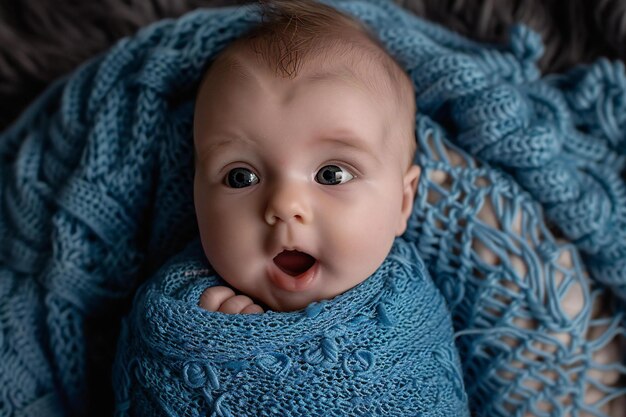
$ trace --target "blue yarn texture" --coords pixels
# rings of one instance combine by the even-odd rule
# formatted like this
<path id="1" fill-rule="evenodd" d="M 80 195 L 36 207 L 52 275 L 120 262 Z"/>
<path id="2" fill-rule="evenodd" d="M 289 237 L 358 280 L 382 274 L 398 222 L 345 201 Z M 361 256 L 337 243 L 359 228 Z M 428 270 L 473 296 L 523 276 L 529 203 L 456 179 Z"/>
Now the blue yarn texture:
<path id="1" fill-rule="evenodd" d="M 269 311 L 259 315 L 237 315 L 209 312 L 197 306 L 200 295 L 207 287 L 225 284 L 207 264 L 200 242 L 196 241 L 159 272 L 153 280 L 139 290 L 119 341 L 115 373 L 118 416 L 342 416 L 469 416 L 458 355 L 453 339 L 451 319 L 444 300 L 432 281 L 414 246 L 398 238 L 385 261 L 371 277 L 352 289 L 332 299 L 312 303 L 303 310 L 287 313 Z"/>
<path id="2" fill-rule="evenodd" d="M 624 388 L 599 384 L 597 375 L 610 372 L 625 377 L 624 356 L 618 364 L 598 363 L 593 354 L 624 333 L 626 289 L 626 188 L 620 175 L 626 164 L 626 77 L 622 64 L 604 60 L 560 74 L 541 78 L 535 62 L 541 54 L 541 42 L 534 33 L 520 26 L 513 29 L 508 46 L 478 44 L 416 17 L 386 0 L 337 0 L 328 2 L 368 24 L 408 73 L 414 83 L 418 108 L 416 161 L 423 170 L 405 239 L 416 246 L 433 280 L 445 298 L 452 317 L 470 411 L 479 416 L 602 414 L 603 400 L 626 395 Z M 247 6 L 198 11 L 144 28 L 50 87 L 11 128 L 0 134 L 0 415 L 94 415 L 94 409 L 114 403 L 101 389 L 109 383 L 120 320 L 137 287 L 198 236 L 192 199 L 193 167 L 192 135 L 194 94 L 204 71 L 216 54 L 260 20 Z M 585 404 L 585 388 L 591 384 L 605 395 L 595 403 Z M 574 312 L 564 302 L 575 289 L 582 306 Z M 609 315 L 597 316 L 592 306 L 612 307 Z M 495 222 L 480 216 L 485 208 L 492 207 Z"/>

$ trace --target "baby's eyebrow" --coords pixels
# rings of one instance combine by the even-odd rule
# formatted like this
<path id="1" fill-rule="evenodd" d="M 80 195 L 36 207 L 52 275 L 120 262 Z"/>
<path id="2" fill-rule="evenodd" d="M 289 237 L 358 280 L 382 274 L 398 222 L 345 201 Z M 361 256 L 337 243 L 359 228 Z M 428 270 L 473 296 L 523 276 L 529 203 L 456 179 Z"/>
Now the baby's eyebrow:
<path id="1" fill-rule="evenodd" d="M 222 151 L 223 149 L 241 144 L 256 145 L 253 141 L 247 138 L 242 136 L 242 137 L 228 134 L 230 135 L 220 135 L 218 140 L 215 141 L 200 147 L 199 146 L 198 152 L 199 160 L 203 160 Z"/>
<path id="2" fill-rule="evenodd" d="M 365 141 L 358 139 L 358 136 L 351 134 L 349 135 L 341 134 L 339 135 L 332 135 L 326 136 L 319 140 L 322 142 L 334 144 L 342 146 L 368 155 L 375 160 L 380 163 L 381 161 L 378 156 L 378 152 L 377 152 Z"/>
<path id="3" fill-rule="evenodd" d="M 381 162 L 376 151 L 365 141 L 358 139 L 358 136 L 348 131 L 339 131 L 328 135 L 325 135 L 315 139 L 318 143 L 338 145 L 367 155 L 379 163 Z M 203 147 L 199 152 L 199 159 L 203 159 L 210 155 L 215 155 L 223 149 L 240 144 L 256 145 L 255 142 L 245 137 L 227 135 L 222 137 L 217 141 Z"/>

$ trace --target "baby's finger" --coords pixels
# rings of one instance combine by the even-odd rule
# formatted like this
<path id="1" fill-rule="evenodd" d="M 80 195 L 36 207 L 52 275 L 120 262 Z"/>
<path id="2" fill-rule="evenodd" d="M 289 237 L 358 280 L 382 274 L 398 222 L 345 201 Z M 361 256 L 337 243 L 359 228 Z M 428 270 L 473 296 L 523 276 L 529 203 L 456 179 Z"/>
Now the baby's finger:
<path id="1" fill-rule="evenodd" d="M 264 311 L 262 307 L 256 304 L 253 304 L 246 307 L 242 310 L 241 309 L 241 314 L 255 314 L 264 313 Z"/>
<path id="2" fill-rule="evenodd" d="M 200 298 L 199 302 L 199 306 L 209 311 L 213 312 L 218 311 L 219 307 L 228 299 L 235 295 L 234 291 L 230 288 L 225 286 L 216 286 L 214 287 L 210 287 L 204 290 Z"/>
<path id="3" fill-rule="evenodd" d="M 232 314 L 237 314 L 241 312 L 245 308 L 255 303 L 253 301 L 250 297 L 243 295 L 237 295 L 230 298 L 223 302 L 218 311 L 223 313 Z"/>

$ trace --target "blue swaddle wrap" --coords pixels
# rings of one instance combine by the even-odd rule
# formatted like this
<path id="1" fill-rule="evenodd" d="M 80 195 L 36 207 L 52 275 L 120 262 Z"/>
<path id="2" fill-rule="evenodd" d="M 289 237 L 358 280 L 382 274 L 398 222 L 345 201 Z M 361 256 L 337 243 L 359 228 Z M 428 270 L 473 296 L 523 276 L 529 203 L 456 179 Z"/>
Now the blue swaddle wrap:
<path id="1" fill-rule="evenodd" d="M 408 73 L 415 87 L 418 107 L 416 137 L 419 145 L 415 161 L 423 170 L 405 239 L 415 246 L 451 310 L 471 413 L 482 416 L 540 414 L 549 408 L 551 415 L 603 415 L 603 400 L 626 395 L 624 386 L 602 386 L 596 379 L 607 371 L 626 376 L 624 364 L 601 364 L 593 357 L 612 339 L 624 334 L 624 302 L 626 295 L 626 188 L 622 174 L 626 165 L 626 77 L 622 64 L 602 60 L 563 74 L 541 78 L 535 62 L 541 54 L 541 42 L 535 34 L 521 26 L 513 29 L 508 46 L 479 44 L 416 17 L 387 0 L 327 0 L 367 24 Z M 195 90 L 207 66 L 222 49 L 258 22 L 259 18 L 248 6 L 195 11 L 178 19 L 158 22 L 123 40 L 48 89 L 11 128 L 0 134 L 0 416 L 33 415 L 58 416 L 103 414 L 112 407 L 110 376 L 120 319 L 136 288 L 198 234 L 192 199 L 193 169 L 192 128 Z M 584 403 L 588 386 L 600 387 L 603 396 L 594 404 Z M 573 313 L 564 300 L 574 288 L 582 303 Z M 606 316 L 594 316 L 594 306 L 612 305 Z M 495 223 L 479 216 L 485 207 L 492 207 Z M 493 262 L 486 262 L 479 252 L 489 254 Z M 570 240 L 561 244 L 554 235 Z M 569 257 L 571 266 L 560 264 Z"/>
<path id="2" fill-rule="evenodd" d="M 376 272 L 364 282 L 333 299 L 312 303 L 303 310 L 285 313 L 270 311 L 255 315 L 212 313 L 198 307 L 200 295 L 205 288 L 226 283 L 215 275 L 206 261 L 198 240 L 166 266 L 139 291 L 119 342 L 115 373 L 118 416 L 310 416 L 469 416 L 457 352 L 454 345 L 451 320 L 443 298 L 432 282 L 414 246 L 398 238 L 386 259 Z"/>

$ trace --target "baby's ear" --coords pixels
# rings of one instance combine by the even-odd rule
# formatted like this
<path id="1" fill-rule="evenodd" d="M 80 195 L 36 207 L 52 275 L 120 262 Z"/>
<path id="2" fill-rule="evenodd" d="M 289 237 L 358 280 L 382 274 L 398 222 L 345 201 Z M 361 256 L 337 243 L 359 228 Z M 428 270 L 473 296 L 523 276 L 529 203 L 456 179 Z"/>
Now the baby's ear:
<path id="1" fill-rule="evenodd" d="M 411 165 L 404 176 L 403 185 L 403 189 L 401 213 L 396 233 L 396 237 L 402 235 L 406 229 L 408 220 L 411 214 L 416 193 L 417 187 L 421 172 L 421 168 L 416 165 Z"/>

